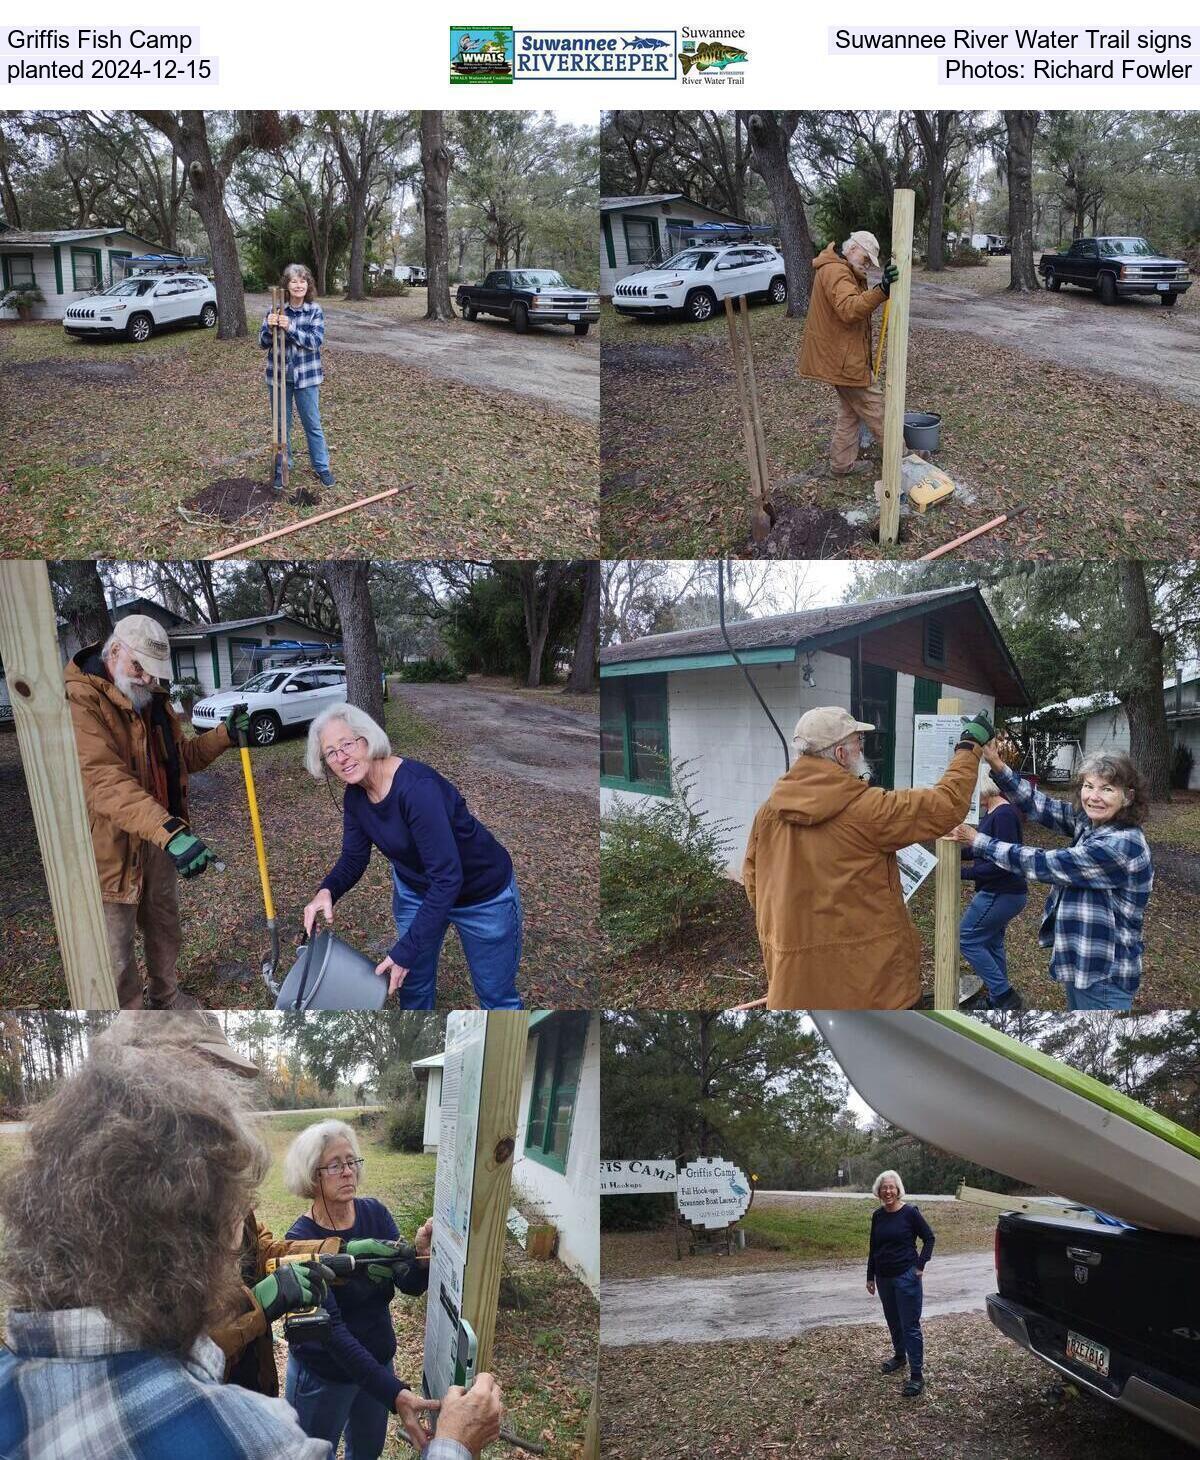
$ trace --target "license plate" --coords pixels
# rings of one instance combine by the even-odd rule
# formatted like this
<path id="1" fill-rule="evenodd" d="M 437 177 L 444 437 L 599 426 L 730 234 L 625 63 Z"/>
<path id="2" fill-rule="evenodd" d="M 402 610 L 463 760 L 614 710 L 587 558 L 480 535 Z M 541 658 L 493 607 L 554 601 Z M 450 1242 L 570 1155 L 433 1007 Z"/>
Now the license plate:
<path id="1" fill-rule="evenodd" d="M 1159 292 L 1167 292 L 1170 286 L 1167 282 L 1159 282 L 1156 287 Z"/>
<path id="2" fill-rule="evenodd" d="M 574 312 L 567 315 L 568 322 L 578 322 L 580 319 L 580 315 L 578 312 Z"/>
<path id="3" fill-rule="evenodd" d="M 1110 1352 L 1107 1347 L 1068 1330 L 1066 1349 L 1067 1357 L 1093 1370 L 1105 1378 L 1109 1375 Z"/>

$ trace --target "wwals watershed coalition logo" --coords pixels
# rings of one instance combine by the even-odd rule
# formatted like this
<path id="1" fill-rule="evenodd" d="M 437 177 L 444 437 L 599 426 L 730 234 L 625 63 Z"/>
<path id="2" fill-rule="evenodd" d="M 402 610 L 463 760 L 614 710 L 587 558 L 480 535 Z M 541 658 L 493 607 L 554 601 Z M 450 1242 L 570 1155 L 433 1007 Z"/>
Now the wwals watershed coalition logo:
<path id="1" fill-rule="evenodd" d="M 511 84 L 513 78 L 514 32 L 511 26 L 450 27 L 450 80 L 452 84 Z"/>
<path id="2" fill-rule="evenodd" d="M 638 28 L 621 31 L 578 30 L 516 30 L 515 73 L 518 79 L 539 80 L 571 79 L 669 80 L 677 76 L 676 46 L 678 33 L 674 30 L 646 30 Z"/>

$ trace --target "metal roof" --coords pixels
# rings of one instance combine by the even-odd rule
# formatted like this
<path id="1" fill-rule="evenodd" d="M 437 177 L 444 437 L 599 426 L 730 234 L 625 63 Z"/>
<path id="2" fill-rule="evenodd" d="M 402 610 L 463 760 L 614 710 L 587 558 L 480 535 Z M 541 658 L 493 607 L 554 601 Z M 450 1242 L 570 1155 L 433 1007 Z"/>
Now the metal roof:
<path id="1" fill-rule="evenodd" d="M 121 234 L 144 243 L 151 242 L 135 234 L 119 225 L 78 229 L 34 230 L 0 229 L 0 245 L 19 244 L 35 246 L 50 246 L 114 234 Z"/>
<path id="2" fill-rule="evenodd" d="M 617 211 L 632 207 L 661 204 L 680 200 L 690 207 L 700 209 L 717 217 L 740 223 L 747 221 L 697 201 L 682 193 L 672 192 L 668 193 L 622 196 L 614 196 L 600 197 L 600 207 L 602 212 Z"/>
<path id="3" fill-rule="evenodd" d="M 237 620 L 221 621 L 211 624 L 186 624 L 168 631 L 168 637 L 181 639 L 213 636 L 259 625 L 278 622 L 284 620 L 297 623 L 307 632 L 318 634 L 329 632 L 331 638 L 335 637 L 332 632 L 309 627 L 287 612 L 281 611 L 275 613 L 250 617 Z"/>

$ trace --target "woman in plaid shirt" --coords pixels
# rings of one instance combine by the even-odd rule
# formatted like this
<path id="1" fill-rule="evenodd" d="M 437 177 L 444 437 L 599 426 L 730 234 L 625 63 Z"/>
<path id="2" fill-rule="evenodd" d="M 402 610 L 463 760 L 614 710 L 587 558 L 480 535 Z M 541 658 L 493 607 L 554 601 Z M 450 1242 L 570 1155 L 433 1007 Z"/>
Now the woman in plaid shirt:
<path id="1" fill-rule="evenodd" d="M 286 380 L 285 389 L 288 465 L 290 470 L 292 462 L 291 435 L 293 403 L 304 430 L 312 467 L 320 482 L 328 487 L 334 484 L 319 408 L 323 371 L 321 353 L 324 337 L 324 314 L 318 302 L 315 278 L 307 266 L 293 262 L 283 271 L 282 284 L 287 293 L 288 303 L 283 311 L 267 313 L 260 330 L 260 347 L 268 351 L 265 374 L 273 412 L 274 407 L 272 382 L 274 327 L 286 329 L 285 364 Z M 275 486 L 282 486 L 280 462 L 276 467 Z"/>
<path id="2" fill-rule="evenodd" d="M 1039 934 L 1040 945 L 1052 948 L 1049 975 L 1064 985 L 1068 1010 L 1129 1009 L 1141 979 L 1144 913 L 1154 881 L 1149 847 L 1141 828 L 1150 810 L 1145 783 L 1129 756 L 1119 751 L 1101 751 L 1084 758 L 1073 805 L 1050 798 L 1008 769 L 992 743 L 983 752 L 1004 795 L 1028 817 L 1071 837 L 1071 847 L 1056 851 L 999 842 L 963 824 L 950 835 L 970 848 L 973 857 L 987 859 L 1028 879 L 1052 884 Z"/>

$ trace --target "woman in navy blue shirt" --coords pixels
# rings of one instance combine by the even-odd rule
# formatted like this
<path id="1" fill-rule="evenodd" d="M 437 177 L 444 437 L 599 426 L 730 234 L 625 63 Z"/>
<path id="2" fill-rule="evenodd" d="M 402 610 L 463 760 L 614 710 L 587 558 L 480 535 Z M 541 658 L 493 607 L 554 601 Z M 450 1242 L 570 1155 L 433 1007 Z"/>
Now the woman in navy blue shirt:
<path id="1" fill-rule="evenodd" d="M 422 1412 L 437 1406 L 419 1396 L 394 1374 L 393 1362 L 397 1344 L 389 1305 L 396 1291 L 419 1297 L 428 1287 L 431 1220 L 418 1229 L 413 1243 L 419 1259 L 396 1277 L 393 1267 L 369 1260 L 390 1255 L 399 1233 L 392 1215 L 382 1201 L 357 1195 L 364 1163 L 353 1127 L 333 1119 L 310 1125 L 295 1138 L 285 1158 L 284 1179 L 289 1191 L 312 1199 L 309 1211 L 294 1222 L 287 1234 L 289 1240 L 343 1239 L 345 1250 L 363 1264 L 364 1270 L 329 1288 L 323 1303 L 331 1321 L 327 1337 L 290 1342 L 285 1394 L 307 1435 L 330 1441 L 334 1452 L 344 1434 L 346 1460 L 377 1460 L 385 1445 L 389 1413 L 397 1413 L 410 1440 L 419 1452 L 429 1440 L 420 1423 Z"/>
<path id="2" fill-rule="evenodd" d="M 923 1391 L 923 1338 L 920 1325 L 923 1295 L 923 1272 L 934 1247 L 935 1235 L 918 1208 L 905 1203 L 903 1182 L 895 1170 L 886 1170 L 877 1177 L 871 1190 L 881 1204 L 872 1215 L 866 1286 L 872 1297 L 878 1291 L 893 1343 L 894 1356 L 881 1364 L 881 1371 L 888 1375 L 908 1367 L 909 1377 L 902 1390 L 906 1397 L 916 1397 Z M 919 1256 L 915 1243 L 922 1242 Z"/>
<path id="3" fill-rule="evenodd" d="M 1024 877 L 984 859 L 963 858 L 961 879 L 974 881 L 976 891 L 962 919 L 959 932 L 961 952 L 986 988 L 989 1008 L 1019 1010 L 1024 1002 L 1008 981 L 1005 937 L 1008 924 L 1025 909 L 1027 898 L 1027 885 Z M 1009 804 L 995 781 L 989 774 L 981 786 L 981 801 L 985 812 L 976 831 L 1006 843 L 1023 843 L 1021 820 L 1015 809 Z"/>
<path id="4" fill-rule="evenodd" d="M 333 921 L 333 905 L 360 880 L 368 865 L 373 845 L 391 861 L 397 941 L 377 968 L 404 1009 L 434 1008 L 438 962 L 447 927 L 456 927 L 481 1008 L 522 1008 L 515 982 L 524 938 L 521 903 L 510 855 L 488 829 L 471 814 L 457 788 L 426 764 L 394 754 L 384 730 L 356 706 L 345 704 L 328 707 L 310 725 L 305 766 L 316 780 L 331 774 L 345 785 L 342 854 L 304 910 L 305 931 L 310 932 L 318 915 Z"/>

